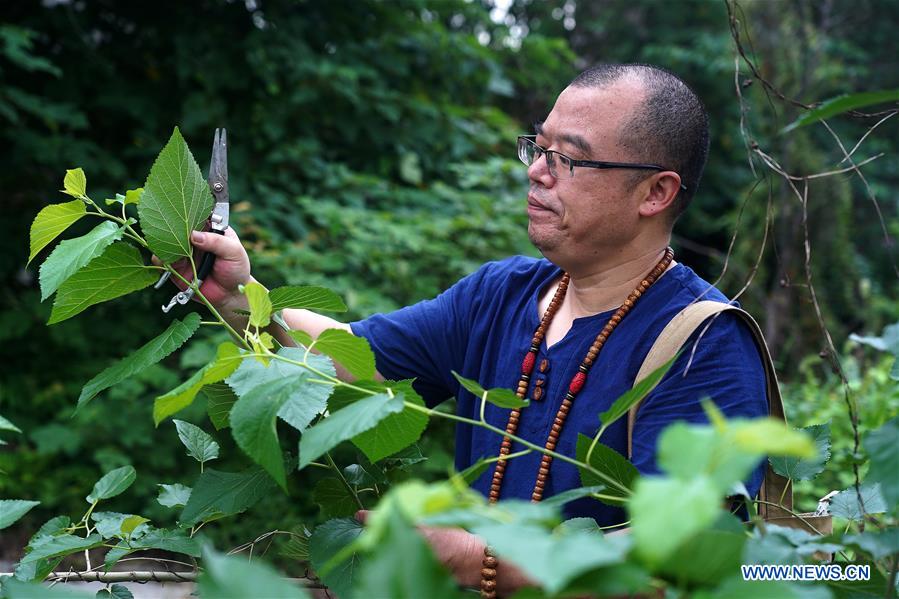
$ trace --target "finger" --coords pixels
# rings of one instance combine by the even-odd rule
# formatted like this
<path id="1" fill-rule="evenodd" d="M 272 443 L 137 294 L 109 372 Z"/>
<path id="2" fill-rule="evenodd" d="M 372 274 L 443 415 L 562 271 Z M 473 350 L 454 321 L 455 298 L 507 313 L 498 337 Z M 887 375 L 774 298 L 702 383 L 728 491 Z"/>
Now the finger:
<path id="1" fill-rule="evenodd" d="M 232 231 L 232 235 L 220 235 L 213 233 L 194 231 L 191 235 L 191 241 L 194 246 L 204 251 L 210 252 L 214 254 L 219 258 L 226 260 L 237 260 L 241 258 L 244 251 L 236 235 Z"/>
<path id="2" fill-rule="evenodd" d="M 365 524 L 368 518 L 369 514 L 369 510 L 358 510 L 354 516 L 357 521 L 363 524 Z"/>
<path id="3" fill-rule="evenodd" d="M 162 266 L 163 262 L 154 254 L 155 255 L 151 255 L 151 263 L 156 266 Z"/>

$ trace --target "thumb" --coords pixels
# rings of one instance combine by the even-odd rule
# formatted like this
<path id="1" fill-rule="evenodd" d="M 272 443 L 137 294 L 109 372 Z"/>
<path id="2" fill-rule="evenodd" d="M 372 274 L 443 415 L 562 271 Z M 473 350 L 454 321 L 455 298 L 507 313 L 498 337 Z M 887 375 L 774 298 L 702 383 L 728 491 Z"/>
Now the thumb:
<path id="1" fill-rule="evenodd" d="M 240 258 L 243 250 L 236 236 L 229 236 L 206 232 L 194 231 L 191 234 L 191 243 L 196 247 L 204 251 L 215 254 L 219 258 L 226 260 L 232 260 Z"/>

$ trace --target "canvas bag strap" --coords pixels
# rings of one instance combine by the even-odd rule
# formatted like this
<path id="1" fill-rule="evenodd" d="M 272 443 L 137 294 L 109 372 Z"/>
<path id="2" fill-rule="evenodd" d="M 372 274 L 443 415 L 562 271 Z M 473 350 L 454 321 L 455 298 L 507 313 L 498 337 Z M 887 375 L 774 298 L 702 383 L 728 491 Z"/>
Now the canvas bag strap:
<path id="1" fill-rule="evenodd" d="M 747 326 L 755 341 L 765 370 L 769 415 L 774 418 L 785 421 L 783 405 L 771 356 L 759 327 L 755 320 L 745 311 L 729 304 L 713 301 L 701 301 L 688 305 L 670 321 L 658 336 L 646 357 L 635 379 L 635 385 L 673 357 L 683 346 L 694 332 L 709 318 L 726 311 L 742 319 Z M 772 470 L 769 463 L 766 468 L 764 479 L 759 494 L 759 499 L 763 501 L 782 504 L 787 510 L 792 510 L 792 495 L 788 479 L 779 475 Z M 636 403 L 628 412 L 627 433 L 627 447 L 628 459 L 632 456 L 633 431 L 640 403 Z M 786 511 L 760 502 L 759 513 L 764 518 L 790 515 Z"/>

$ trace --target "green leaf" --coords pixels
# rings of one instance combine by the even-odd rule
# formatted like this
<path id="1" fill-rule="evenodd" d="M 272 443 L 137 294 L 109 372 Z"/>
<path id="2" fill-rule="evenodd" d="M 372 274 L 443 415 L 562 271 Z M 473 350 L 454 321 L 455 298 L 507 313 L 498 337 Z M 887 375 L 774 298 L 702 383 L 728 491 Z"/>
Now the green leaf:
<path id="1" fill-rule="evenodd" d="M 387 416 L 375 427 L 359 434 L 352 438 L 352 442 L 362 451 L 371 462 L 375 462 L 393 454 L 413 444 L 420 438 L 428 423 L 428 414 L 410 407 L 404 406 L 401 412 Z M 425 408 L 425 402 L 413 389 L 411 380 L 395 382 L 388 382 L 383 384 L 359 380 L 354 386 L 383 392 L 388 385 L 395 394 L 401 394 L 404 400 Z M 352 388 L 342 386 L 336 388 L 328 403 L 329 410 L 334 413 L 369 395 Z"/>
<path id="2" fill-rule="evenodd" d="M 167 417 L 176 413 L 192 404 L 198 392 L 206 385 L 220 382 L 237 370 L 243 358 L 239 348 L 231 342 L 224 342 L 218 346 L 216 359 L 211 362 L 198 371 L 182 384 L 165 394 L 156 398 L 154 402 L 153 413 L 154 421 L 157 426 Z"/>
<path id="3" fill-rule="evenodd" d="M 93 534 L 86 537 L 81 537 L 67 534 L 54 537 L 41 544 L 25 555 L 19 563 L 25 565 L 43 559 L 59 557 L 100 546 L 104 543 L 99 534 Z"/>
<path id="4" fill-rule="evenodd" d="M 320 506 L 322 517 L 329 518 L 351 516 L 360 508 L 351 492 L 340 480 L 334 477 L 326 477 L 319 481 L 314 488 L 312 497 L 314 502 Z"/>
<path id="5" fill-rule="evenodd" d="M 357 539 L 364 529 L 362 524 L 353 518 L 342 518 L 330 520 L 316 527 L 309 541 L 309 552 L 311 564 L 316 571 L 326 571 L 321 580 L 339 597 L 351 597 L 360 564 L 360 557 L 356 552 L 336 563 L 330 564 L 331 560 Z M 328 570 L 324 569 L 327 564 Z"/>
<path id="6" fill-rule="evenodd" d="M 325 311 L 344 312 L 348 309 L 342 299 L 330 289 L 313 286 L 289 286 L 272 289 L 269 293 L 269 297 L 272 303 L 272 310 L 277 311 L 288 308 L 293 309 L 307 309 L 315 311 Z"/>
<path id="7" fill-rule="evenodd" d="M 120 529 L 121 534 L 127 537 L 131 536 L 135 529 L 141 525 L 150 521 L 151 520 L 138 515 L 130 515 L 122 523 Z"/>
<path id="8" fill-rule="evenodd" d="M 99 256 L 74 274 L 59 287 L 48 324 L 54 324 L 72 317 L 93 305 L 116 298 L 152 285 L 158 279 L 155 271 L 145 266 L 138 249 L 126 242 L 119 242 L 111 245 Z"/>
<path id="9" fill-rule="evenodd" d="M 293 527 L 289 530 L 290 534 L 289 540 L 281 548 L 278 553 L 279 555 L 287 558 L 293 561 L 298 561 L 309 562 L 309 540 L 310 534 L 304 525 L 300 524 Z"/>
<path id="10" fill-rule="evenodd" d="M 118 468 L 109 472 L 96 482 L 91 493 L 86 498 L 87 503 L 91 503 L 116 496 L 126 490 L 136 480 L 136 471 L 131 465 Z"/>
<path id="11" fill-rule="evenodd" d="M 577 440 L 576 451 L 577 460 L 587 464 L 609 476 L 627 489 L 632 489 L 633 485 L 639 474 L 633 464 L 613 449 L 600 443 L 596 443 L 588 463 L 587 454 L 592 443 L 592 439 L 580 433 Z M 603 495 L 618 498 L 617 500 L 604 499 L 600 500 L 610 505 L 622 505 L 629 495 L 626 491 L 614 485 L 583 468 L 579 468 L 581 482 L 584 486 L 605 485 Z"/>
<path id="12" fill-rule="evenodd" d="M 882 559 L 890 555 L 899 554 L 899 528 L 895 527 L 891 527 L 883 530 L 874 532 L 867 530 L 861 533 L 846 535 L 842 538 L 842 542 L 855 545 L 870 554 L 873 559 L 877 560 Z"/>
<path id="13" fill-rule="evenodd" d="M 250 310 L 249 320 L 249 324 L 258 327 L 266 327 L 270 322 L 270 316 L 272 312 L 272 303 L 269 297 L 268 291 L 262 285 L 257 282 L 251 282 L 241 287 L 241 290 L 247 298 Z"/>
<path id="14" fill-rule="evenodd" d="M 529 400 L 519 398 L 512 390 L 503 388 L 495 388 L 490 390 L 486 390 L 476 381 L 463 377 L 454 371 L 451 372 L 463 387 L 480 399 L 485 399 L 489 402 L 501 408 L 517 408 L 529 406 Z"/>
<path id="15" fill-rule="evenodd" d="M 138 204 L 143 193 L 143 187 L 132 190 L 128 190 L 124 195 L 117 193 L 115 199 L 105 199 L 107 205 L 118 204 L 128 206 L 126 205 Z"/>
<path id="16" fill-rule="evenodd" d="M 290 377 L 273 382 L 268 385 L 257 387 L 240 397 L 231 409 L 230 420 L 233 437 L 241 449 L 250 457 L 265 469 L 286 492 L 286 479 L 282 454 L 276 427 L 277 414 L 293 393 L 306 383 L 305 377 Z"/>
<path id="17" fill-rule="evenodd" d="M 841 95 L 823 102 L 819 106 L 803 115 L 782 129 L 781 134 L 786 133 L 798 128 L 853 110 L 871 105 L 899 101 L 899 89 L 894 90 L 872 91 Z"/>
<path id="18" fill-rule="evenodd" d="M 862 520 L 862 507 L 859 503 L 858 494 L 854 486 L 842 491 L 832 498 L 830 502 L 830 511 L 833 516 L 853 520 Z M 861 485 L 860 489 L 865 514 L 877 514 L 887 511 L 887 506 L 882 495 L 879 483 L 866 483 Z"/>
<path id="19" fill-rule="evenodd" d="M 202 388 L 201 393 L 206 397 L 207 403 L 207 413 L 216 430 L 221 430 L 229 426 L 230 412 L 234 404 L 237 400 L 237 397 L 231 388 L 225 383 L 213 383 Z"/>
<path id="20" fill-rule="evenodd" d="M 75 591 L 60 585 L 52 587 L 42 584 L 27 582 L 11 577 L 0 578 L 0 595 L 5 599 L 89 599 L 93 596 Z"/>
<path id="21" fill-rule="evenodd" d="M 59 204 L 54 204 L 44 207 L 36 216 L 31 226 L 30 233 L 30 251 L 28 263 L 45 247 L 72 224 L 87 214 L 85 203 L 79 199 Z"/>
<path id="22" fill-rule="evenodd" d="M 140 518 L 140 516 L 129 514 L 114 512 L 95 512 L 91 514 L 91 518 L 95 523 L 96 532 L 98 533 L 105 539 L 116 537 L 121 538 L 125 537 L 122 531 L 123 524 L 130 518 Z M 136 536 L 147 531 L 150 527 L 145 524 L 144 522 L 138 522 L 129 534 Z"/>
<path id="23" fill-rule="evenodd" d="M 680 545 L 660 567 L 660 571 L 685 588 L 689 582 L 696 585 L 708 585 L 723 580 L 739 569 L 742 559 L 746 536 L 741 524 L 732 514 L 722 514 L 721 518 L 709 529 L 702 530 Z"/>
<path id="24" fill-rule="evenodd" d="M 721 495 L 719 490 L 710 479 L 697 473 L 689 480 L 649 477 L 639 478 L 628 506 L 631 523 L 631 530 L 636 552 L 651 564 L 659 564 L 668 558 L 686 540 L 710 524 L 717 518 L 720 511 Z"/>
<path id="25" fill-rule="evenodd" d="M 87 234 L 77 238 L 62 241 L 51 253 L 40 268 L 39 279 L 41 290 L 41 302 L 49 297 L 70 277 L 101 254 L 110 244 L 121 239 L 125 228 L 117 226 L 114 222 L 107 221 L 100 224 Z"/>
<path id="26" fill-rule="evenodd" d="M 402 393 L 392 397 L 387 394 L 378 394 L 358 401 L 326 418 L 319 423 L 305 431 L 300 440 L 300 458 L 299 469 L 301 469 L 338 444 L 374 427 L 387 416 L 401 412 L 404 406 Z"/>
<path id="27" fill-rule="evenodd" d="M 494 462 L 485 458 L 481 458 L 474 463 L 457 474 L 469 486 L 475 482 Z"/>
<path id="28" fill-rule="evenodd" d="M 133 595 L 129 589 L 123 585 L 119 584 L 112 584 L 109 589 L 102 589 L 98 590 L 95 599 L 134 599 Z"/>
<path id="29" fill-rule="evenodd" d="M 653 390 L 670 369 L 679 356 L 677 355 L 652 372 L 645 378 L 641 381 L 635 384 L 633 388 L 623 394 L 613 402 L 609 409 L 599 415 L 601 426 L 605 429 L 620 418 L 625 415 L 632 406 L 641 401 Z"/>
<path id="30" fill-rule="evenodd" d="M 200 556 L 201 550 L 198 540 L 188 537 L 183 530 L 150 529 L 138 538 L 125 539 L 107 553 L 104 559 L 104 564 L 107 570 L 119 560 L 129 554 L 138 551 L 154 549 L 180 553 L 196 557 Z"/>
<path id="31" fill-rule="evenodd" d="M 6 528 L 18 520 L 34 507 L 40 504 L 40 501 L 20 500 L 0 500 L 0 530 Z"/>
<path id="32" fill-rule="evenodd" d="M 358 379 L 372 379 L 375 374 L 375 360 L 374 355 L 367 340 L 342 329 L 335 328 L 324 330 L 312 344 L 315 349 L 327 355 L 340 364 L 351 374 Z"/>
<path id="33" fill-rule="evenodd" d="M 808 434 L 815 443 L 816 451 L 815 457 L 811 458 L 781 457 L 773 457 L 769 459 L 771 465 L 775 472 L 794 481 L 810 480 L 823 471 L 825 463 L 829 460 L 831 453 L 830 427 L 829 422 L 802 428 L 801 430 Z"/>
<path id="34" fill-rule="evenodd" d="M 191 494 L 191 488 L 181 484 L 176 483 L 174 484 L 157 484 L 161 489 L 157 499 L 158 503 L 166 507 L 183 507 L 187 504 Z"/>
<path id="35" fill-rule="evenodd" d="M 243 512 L 271 492 L 275 487 L 275 483 L 263 468 L 254 468 L 238 473 L 221 472 L 208 468 L 201 475 L 194 486 L 189 499 L 179 519 L 182 525 L 191 526 L 202 520 L 210 520 Z"/>
<path id="36" fill-rule="evenodd" d="M 210 546 L 203 549 L 203 563 L 205 568 L 197 580 L 197 589 L 201 597 L 212 599 L 245 599 L 249 597 L 263 597 L 285 599 L 308 599 L 308 594 L 297 585 L 287 580 L 270 566 L 258 560 L 248 561 L 246 557 L 231 557 L 215 552 Z"/>
<path id="37" fill-rule="evenodd" d="M 64 188 L 62 191 L 67 194 L 76 198 L 86 196 L 86 176 L 82 168 L 76 168 L 74 169 L 68 169 L 64 178 Z"/>
<path id="38" fill-rule="evenodd" d="M 213 200 L 209 187 L 180 132 L 176 126 L 170 139 L 155 161 L 147 178 L 138 208 L 141 229 L 150 248 L 163 262 L 170 263 L 180 258 L 192 256 L 190 237 L 192 230 L 198 230 L 211 213 L 213 206 Z"/>
<path id="39" fill-rule="evenodd" d="M 0 430 L 5 430 L 20 433 L 23 432 L 10 421 L 2 416 L 0 416 Z"/>
<path id="40" fill-rule="evenodd" d="M 449 598 L 462 596 L 454 580 L 444 566 L 437 561 L 430 547 L 418 531 L 394 508 L 384 515 L 387 522 L 385 533 L 379 543 L 378 550 L 365 560 L 361 567 L 356 587 L 357 597 L 432 597 Z"/>
<path id="41" fill-rule="evenodd" d="M 472 530 L 495 550 L 497 555 L 517 565 L 540 584 L 549 594 L 554 594 L 561 590 L 577 576 L 594 568 L 623 561 L 625 541 L 613 541 L 595 533 L 578 530 L 561 530 L 554 534 L 542 527 L 531 524 L 520 524 L 513 526 L 502 524 L 482 524 Z"/>
<path id="42" fill-rule="evenodd" d="M 878 429 L 867 434 L 863 441 L 863 445 L 870 458 L 870 464 L 866 482 L 879 482 L 882 495 L 890 509 L 895 509 L 899 504 L 899 477 L 897 473 L 899 469 L 899 425 L 899 416 L 888 421 Z"/>
<path id="43" fill-rule="evenodd" d="M 178 420 L 173 420 L 177 430 L 179 438 L 188 450 L 188 455 L 202 463 L 215 459 L 219 457 L 219 444 L 207 433 L 197 426 L 187 422 Z"/>
<path id="44" fill-rule="evenodd" d="M 176 320 L 161 334 L 125 358 L 103 371 L 88 382 L 82 390 L 78 400 L 78 409 L 99 393 L 108 388 L 158 362 L 170 354 L 192 336 L 200 325 L 200 316 L 196 313 L 191 313 L 186 316 L 183 321 Z"/>

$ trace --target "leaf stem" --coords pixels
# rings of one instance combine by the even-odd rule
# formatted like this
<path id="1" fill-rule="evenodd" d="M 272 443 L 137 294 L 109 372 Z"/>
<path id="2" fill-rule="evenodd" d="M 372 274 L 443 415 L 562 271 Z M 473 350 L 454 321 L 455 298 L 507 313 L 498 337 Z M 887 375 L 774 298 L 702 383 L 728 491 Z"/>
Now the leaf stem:
<path id="1" fill-rule="evenodd" d="M 193 288 L 196 296 L 204 303 L 213 315 L 230 334 L 243 345 L 244 349 L 251 349 L 244 338 L 233 329 L 221 315 L 218 311 L 201 292 L 196 284 L 186 279 L 170 265 L 166 265 L 164 268 L 170 272 L 188 286 Z M 193 271 L 196 273 L 195 266 Z"/>
<path id="2" fill-rule="evenodd" d="M 326 452 L 325 455 L 328 466 L 335 471 L 341 482 L 352 496 L 360 510 L 364 510 L 365 508 L 356 492 L 348 482 L 340 469 L 334 461 L 329 452 Z"/>

